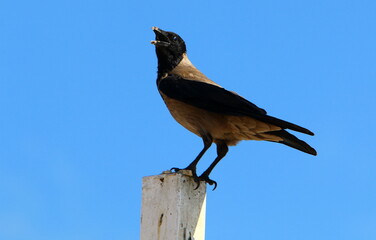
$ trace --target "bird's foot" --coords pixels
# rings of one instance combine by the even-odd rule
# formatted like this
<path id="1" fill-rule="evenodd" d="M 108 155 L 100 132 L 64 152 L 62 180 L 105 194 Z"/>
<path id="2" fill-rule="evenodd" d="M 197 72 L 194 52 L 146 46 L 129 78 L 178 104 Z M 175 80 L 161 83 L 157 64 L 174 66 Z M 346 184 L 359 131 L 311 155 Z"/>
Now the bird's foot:
<path id="1" fill-rule="evenodd" d="M 180 170 L 184 170 L 186 169 L 182 169 L 174 167 L 170 169 L 170 171 L 176 173 L 180 171 Z"/>
<path id="2" fill-rule="evenodd" d="M 214 185 L 214 188 L 212 190 L 214 191 L 215 190 L 217 186 L 217 182 L 209 178 L 209 176 L 207 174 L 203 173 L 199 178 L 198 176 L 199 181 L 204 181 L 210 185 Z"/>
<path id="3" fill-rule="evenodd" d="M 174 173 L 181 172 L 183 174 L 195 177 L 196 178 L 198 178 L 196 171 L 196 169 L 188 168 L 188 167 L 183 169 L 177 168 L 173 167 L 175 168 L 171 168 L 170 171 Z"/>
<path id="4" fill-rule="evenodd" d="M 170 169 L 170 171 L 176 173 L 180 171 L 182 171 L 183 174 L 190 175 L 193 177 L 198 179 L 197 172 L 196 174 L 196 169 L 195 167 L 193 168 L 189 166 L 183 169 L 177 168 L 174 168 L 176 167 Z M 183 171 L 190 171 L 190 173 L 185 172 Z"/>
<path id="5" fill-rule="evenodd" d="M 180 171 L 182 170 L 184 170 L 182 171 L 187 170 L 191 171 L 191 174 L 194 181 L 197 185 L 195 189 L 194 190 L 198 189 L 200 185 L 200 180 L 201 180 L 198 176 L 196 172 L 196 169 L 192 169 L 188 167 L 183 169 L 177 168 L 173 167 L 175 168 L 171 168 L 170 171 L 175 172 L 175 173 Z"/>

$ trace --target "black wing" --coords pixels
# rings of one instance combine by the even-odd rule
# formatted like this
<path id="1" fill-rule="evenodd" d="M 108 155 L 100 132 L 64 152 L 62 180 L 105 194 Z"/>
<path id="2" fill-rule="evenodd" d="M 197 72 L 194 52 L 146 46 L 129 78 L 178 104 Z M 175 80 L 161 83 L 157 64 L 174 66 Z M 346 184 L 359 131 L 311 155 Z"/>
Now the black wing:
<path id="1" fill-rule="evenodd" d="M 169 76 L 159 81 L 158 86 L 159 90 L 164 94 L 169 97 L 200 108 L 213 112 L 227 115 L 238 116 L 248 116 L 280 127 L 289 129 L 312 135 L 314 134 L 307 129 L 280 119 L 266 115 L 266 111 L 238 95 L 218 86 L 202 82 L 192 80 L 188 80 L 176 75 L 169 75 Z"/>

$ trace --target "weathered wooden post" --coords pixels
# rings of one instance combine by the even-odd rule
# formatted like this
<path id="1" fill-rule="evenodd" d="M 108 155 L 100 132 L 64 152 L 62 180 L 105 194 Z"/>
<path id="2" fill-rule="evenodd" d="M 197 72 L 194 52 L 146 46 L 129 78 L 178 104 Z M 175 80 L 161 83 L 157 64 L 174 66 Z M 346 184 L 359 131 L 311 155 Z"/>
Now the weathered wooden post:
<path id="1" fill-rule="evenodd" d="M 197 185 L 192 178 L 190 171 L 180 171 L 174 174 L 167 170 L 160 175 L 144 177 L 142 184 L 142 201 L 141 224 L 141 240 L 204 240 L 205 236 L 205 222 L 206 200 L 206 184 L 201 182 L 200 187 L 195 190 Z"/>

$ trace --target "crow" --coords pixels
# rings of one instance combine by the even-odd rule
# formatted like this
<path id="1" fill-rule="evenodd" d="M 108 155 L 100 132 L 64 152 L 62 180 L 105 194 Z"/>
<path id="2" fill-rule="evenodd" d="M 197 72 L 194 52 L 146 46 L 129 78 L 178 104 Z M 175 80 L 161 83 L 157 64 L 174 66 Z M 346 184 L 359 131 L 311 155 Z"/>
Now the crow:
<path id="1" fill-rule="evenodd" d="M 204 147 L 197 156 L 184 170 L 191 170 L 194 179 L 198 186 L 202 180 L 214 186 L 213 191 L 217 186 L 216 182 L 208 177 L 219 161 L 228 153 L 228 146 L 233 146 L 242 140 L 261 140 L 280 143 L 312 155 L 317 155 L 316 150 L 290 133 L 286 129 L 292 130 L 314 136 L 310 130 L 289 122 L 267 115 L 266 111 L 232 91 L 228 91 L 207 77 L 192 64 L 187 55 L 185 42 L 179 35 L 173 32 L 163 30 L 157 27 L 151 27 L 157 37 L 151 42 L 155 47 L 158 61 L 157 86 L 160 94 L 174 119 L 188 130 L 202 138 Z M 199 177 L 196 172 L 196 166 L 201 158 L 214 142 L 217 147 L 217 157 Z M 176 171 L 183 170 L 178 168 L 170 169 Z"/>

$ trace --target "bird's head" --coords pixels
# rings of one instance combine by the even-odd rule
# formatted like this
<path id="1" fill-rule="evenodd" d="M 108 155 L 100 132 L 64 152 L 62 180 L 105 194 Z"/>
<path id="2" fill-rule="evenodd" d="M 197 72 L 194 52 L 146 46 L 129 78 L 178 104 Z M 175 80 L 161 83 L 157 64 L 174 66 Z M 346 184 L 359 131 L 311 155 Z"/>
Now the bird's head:
<path id="1" fill-rule="evenodd" d="M 172 32 L 164 31 L 157 27 L 152 27 L 152 31 L 153 30 L 156 36 L 155 40 L 151 41 L 151 44 L 155 45 L 156 49 L 156 52 L 158 60 L 158 72 L 161 73 L 165 72 L 166 73 L 170 71 L 179 64 L 179 62 L 183 59 L 183 55 L 186 53 L 186 46 L 184 40 L 177 34 Z"/>

